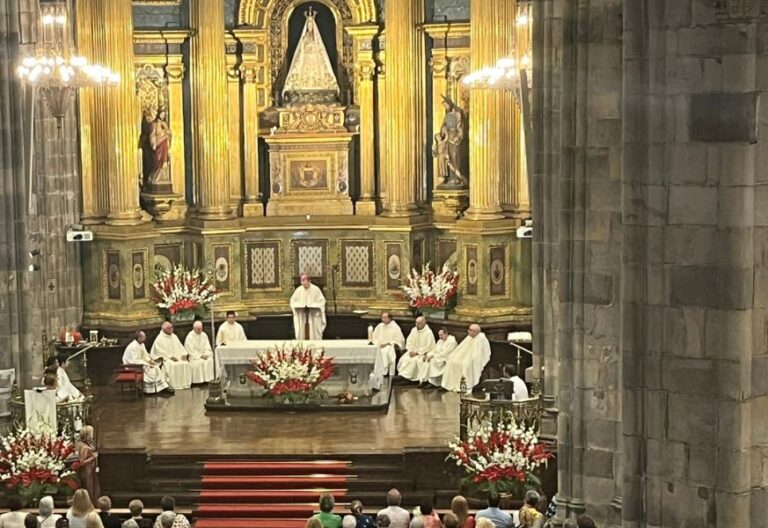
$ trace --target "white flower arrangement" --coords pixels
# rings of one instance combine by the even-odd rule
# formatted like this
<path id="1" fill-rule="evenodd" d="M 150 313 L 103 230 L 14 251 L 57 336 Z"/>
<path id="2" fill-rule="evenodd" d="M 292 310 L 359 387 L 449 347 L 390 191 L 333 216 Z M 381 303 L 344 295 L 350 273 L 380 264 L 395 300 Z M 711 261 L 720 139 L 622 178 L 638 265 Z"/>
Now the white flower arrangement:
<path id="1" fill-rule="evenodd" d="M 171 314 L 195 311 L 201 307 L 207 307 L 218 298 L 218 293 L 214 285 L 210 273 L 206 273 L 198 269 L 187 269 L 182 265 L 177 265 L 171 270 L 163 269 L 158 271 L 156 279 L 153 285 L 157 301 L 156 306 L 162 311 L 166 311 Z"/>
<path id="2" fill-rule="evenodd" d="M 447 264 L 443 266 L 441 271 L 438 275 L 430 269 L 430 263 L 426 263 L 420 273 L 413 269 L 406 282 L 401 288 L 410 303 L 411 308 L 418 310 L 427 309 L 442 310 L 449 306 L 457 291 L 459 274 L 449 268 Z"/>

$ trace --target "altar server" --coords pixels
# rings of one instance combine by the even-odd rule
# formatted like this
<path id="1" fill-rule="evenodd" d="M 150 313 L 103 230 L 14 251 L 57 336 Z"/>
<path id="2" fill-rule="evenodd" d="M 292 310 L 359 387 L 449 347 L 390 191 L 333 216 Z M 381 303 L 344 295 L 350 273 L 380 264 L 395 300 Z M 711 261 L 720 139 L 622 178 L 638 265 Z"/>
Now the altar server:
<path id="1" fill-rule="evenodd" d="M 169 383 L 172 388 L 176 390 L 190 388 L 192 372 L 188 359 L 189 355 L 179 339 L 173 332 L 173 325 L 169 322 L 164 322 L 161 327 L 161 331 L 153 343 L 150 355 L 153 359 L 157 360 L 162 358 L 164 368 L 168 374 Z"/>
<path id="2" fill-rule="evenodd" d="M 174 391 L 169 386 L 165 370 L 152 359 L 146 349 L 145 344 L 146 337 L 144 332 L 140 331 L 135 333 L 135 338 L 126 348 L 122 360 L 123 364 L 130 365 L 143 365 L 144 393 L 154 394 L 162 392 L 173 393 Z"/>
<path id="3" fill-rule="evenodd" d="M 300 275 L 300 284 L 291 297 L 290 304 L 293 316 L 295 339 L 299 341 L 310 340 L 322 340 L 324 331 L 326 327 L 326 300 L 320 288 L 311 283 L 310 277 L 305 272 Z"/>
<path id="4" fill-rule="evenodd" d="M 230 344 L 237 342 L 246 341 L 247 339 L 244 329 L 241 324 L 236 321 L 236 315 L 234 311 L 226 311 L 226 320 L 220 326 L 216 335 L 216 346 Z"/>
<path id="5" fill-rule="evenodd" d="M 447 359 L 457 346 L 457 342 L 454 336 L 448 334 L 447 329 L 443 327 L 438 330 L 438 339 L 435 346 L 434 352 L 426 355 L 420 358 L 418 380 L 421 383 L 429 383 L 435 386 L 440 386 Z"/>
<path id="6" fill-rule="evenodd" d="M 419 366 L 426 355 L 434 352 L 435 344 L 435 339 L 431 329 L 427 324 L 425 317 L 421 316 L 415 320 L 415 326 L 410 332 L 405 344 L 406 352 L 400 359 L 397 366 L 397 370 L 400 376 L 411 381 L 417 381 L 419 372 Z"/>
<path id="7" fill-rule="evenodd" d="M 373 373 L 374 375 L 383 376 L 395 373 L 396 359 L 396 348 L 403 348 L 405 340 L 402 332 L 398 324 L 393 320 L 388 312 L 383 312 L 381 316 L 381 321 L 374 330 L 373 335 L 373 342 L 380 348 L 376 358 Z"/>
<path id="8" fill-rule="evenodd" d="M 468 335 L 449 356 L 446 362 L 441 387 L 451 391 L 461 391 L 461 379 L 465 378 L 466 386 L 468 391 L 478 384 L 484 368 L 491 358 L 490 343 L 478 324 L 471 324 L 468 330 Z"/>
<path id="9" fill-rule="evenodd" d="M 57 356 L 51 356 L 46 363 L 46 372 L 55 370 L 57 381 L 59 394 L 68 401 L 78 401 L 84 399 L 83 394 L 71 382 L 66 371 L 69 359 L 67 355 L 61 354 Z"/>
<path id="10" fill-rule="evenodd" d="M 192 384 L 208 383 L 214 379 L 214 366 L 212 349 L 207 335 L 203 330 L 203 325 L 202 321 L 195 321 L 192 329 L 185 338 L 184 347 L 189 355 L 189 361 L 192 372 Z"/>

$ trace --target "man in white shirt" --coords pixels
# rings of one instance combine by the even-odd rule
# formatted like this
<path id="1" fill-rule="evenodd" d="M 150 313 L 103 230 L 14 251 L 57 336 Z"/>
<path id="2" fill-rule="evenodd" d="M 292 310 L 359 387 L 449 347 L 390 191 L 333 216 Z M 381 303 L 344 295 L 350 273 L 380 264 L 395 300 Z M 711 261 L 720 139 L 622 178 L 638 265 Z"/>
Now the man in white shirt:
<path id="1" fill-rule="evenodd" d="M 468 329 L 468 335 L 449 356 L 446 362 L 441 385 L 445 389 L 451 391 L 461 391 L 461 379 L 464 378 L 467 391 L 471 391 L 473 387 L 479 383 L 484 367 L 491 359 L 490 343 L 478 324 L 471 324 Z"/>
<path id="2" fill-rule="evenodd" d="M 438 339 L 435 345 L 434 352 L 427 354 L 420 359 L 419 366 L 418 381 L 422 384 L 428 383 L 436 387 L 440 386 L 447 359 L 457 346 L 457 342 L 454 336 L 448 334 L 447 328 L 441 327 L 438 331 Z"/>
<path id="3" fill-rule="evenodd" d="M 208 383 L 214 379 L 214 369 L 213 354 L 209 339 L 207 335 L 203 330 L 203 325 L 202 321 L 195 321 L 192 329 L 185 338 L 184 347 L 187 351 L 189 355 L 189 361 L 192 372 L 192 384 Z"/>
<path id="4" fill-rule="evenodd" d="M 400 507 L 401 501 L 401 494 L 397 489 L 393 488 L 387 494 L 387 501 L 388 507 L 379 511 L 377 515 L 386 515 L 390 520 L 390 528 L 408 528 L 411 517 L 408 511 Z"/>
<path id="5" fill-rule="evenodd" d="M 404 347 L 405 338 L 399 326 L 392 318 L 389 312 L 383 312 L 381 315 L 381 321 L 374 330 L 373 335 L 373 341 L 379 348 L 374 368 L 374 374 L 382 376 L 394 374 L 396 365 L 396 351 Z"/>
<path id="6" fill-rule="evenodd" d="M 236 342 L 246 341 L 247 339 L 244 329 L 236 320 L 236 315 L 234 311 L 227 311 L 226 316 L 226 320 L 220 326 L 216 335 L 216 346 L 230 344 Z"/>
<path id="7" fill-rule="evenodd" d="M 173 325 L 167 321 L 162 324 L 161 330 L 154 342 L 151 349 L 150 356 L 156 361 L 162 358 L 164 368 L 168 374 L 169 382 L 170 386 L 175 390 L 186 389 L 191 386 L 192 373 L 189 361 L 189 357 L 188 353 L 177 336 L 173 332 Z"/>
<path id="8" fill-rule="evenodd" d="M 529 399 L 529 392 L 526 384 L 517 374 L 517 369 L 511 365 L 505 365 L 503 368 L 503 379 L 513 382 L 513 394 L 512 398 L 514 401 L 525 400 Z"/>
<path id="9" fill-rule="evenodd" d="M 293 315 L 295 340 L 299 341 L 312 340 L 322 340 L 324 331 L 326 327 L 326 315 L 325 310 L 326 300 L 320 288 L 312 283 L 308 274 L 302 273 L 300 277 L 300 284 L 296 289 L 290 299 L 290 305 Z"/>
<path id="10" fill-rule="evenodd" d="M 415 322 L 415 326 L 409 334 L 405 345 L 406 353 L 401 356 L 397 366 L 397 370 L 400 376 L 411 381 L 417 381 L 419 372 L 419 365 L 423 362 L 423 358 L 427 355 L 434 352 L 435 344 L 434 334 L 428 325 L 424 316 L 419 316 Z"/>
<path id="11" fill-rule="evenodd" d="M 151 394 L 164 393 L 173 394 L 174 390 L 169 387 L 166 371 L 152 359 L 147 351 L 144 343 L 146 339 L 145 333 L 141 331 L 137 331 L 134 339 L 126 348 L 122 360 L 123 364 L 130 365 L 142 365 L 144 374 L 144 392 Z"/>

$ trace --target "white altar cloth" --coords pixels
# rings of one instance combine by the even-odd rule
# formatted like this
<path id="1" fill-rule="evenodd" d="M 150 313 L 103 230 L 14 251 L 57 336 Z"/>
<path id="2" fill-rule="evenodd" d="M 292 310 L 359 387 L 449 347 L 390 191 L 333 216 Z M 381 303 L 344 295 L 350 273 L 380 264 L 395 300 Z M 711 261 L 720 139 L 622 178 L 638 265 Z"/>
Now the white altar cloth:
<path id="1" fill-rule="evenodd" d="M 332 358 L 336 368 L 333 376 L 322 385 L 329 393 L 349 391 L 355 394 L 366 394 L 371 392 L 368 381 L 376 360 L 378 347 L 364 339 L 356 340 L 339 340 L 301 341 L 303 346 L 315 349 L 324 348 L 326 358 Z M 229 395 L 241 397 L 256 395 L 260 392 L 256 385 L 251 382 L 245 382 L 243 373 L 251 367 L 251 360 L 255 359 L 259 353 L 283 347 L 288 350 L 298 342 L 291 340 L 250 340 L 217 347 L 216 356 L 225 390 Z"/>

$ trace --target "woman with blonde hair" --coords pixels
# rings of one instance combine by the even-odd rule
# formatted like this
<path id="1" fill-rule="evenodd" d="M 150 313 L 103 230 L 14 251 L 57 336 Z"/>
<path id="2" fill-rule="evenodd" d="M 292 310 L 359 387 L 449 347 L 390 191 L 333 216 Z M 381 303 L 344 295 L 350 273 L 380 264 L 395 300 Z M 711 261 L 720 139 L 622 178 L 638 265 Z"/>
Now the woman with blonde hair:
<path id="1" fill-rule="evenodd" d="M 478 518 L 476 521 L 475 528 L 495 528 L 494 522 L 487 518 Z"/>
<path id="2" fill-rule="evenodd" d="M 96 511 L 91 511 L 85 518 L 85 524 L 86 528 L 104 528 L 101 518 Z"/>
<path id="3" fill-rule="evenodd" d="M 461 495 L 457 495 L 452 499 L 451 506 L 451 511 L 457 516 L 459 528 L 475 528 L 475 518 L 469 515 L 469 507 L 466 498 Z"/>
<path id="4" fill-rule="evenodd" d="M 86 521 L 86 517 L 95 510 L 87 490 L 81 488 L 75 491 L 73 498 L 72 505 L 67 512 L 66 516 L 69 524 L 69 528 L 88 528 Z"/>
<path id="5" fill-rule="evenodd" d="M 98 475 L 98 455 L 94 440 L 94 427 L 87 425 L 80 430 L 80 438 L 77 446 L 80 466 L 78 471 L 82 485 L 88 492 L 90 497 L 100 497 L 100 485 Z"/>

